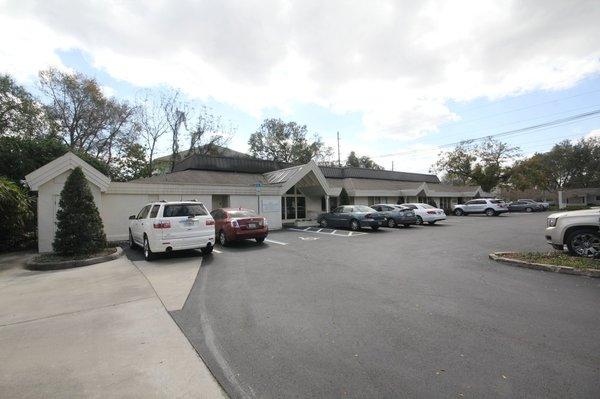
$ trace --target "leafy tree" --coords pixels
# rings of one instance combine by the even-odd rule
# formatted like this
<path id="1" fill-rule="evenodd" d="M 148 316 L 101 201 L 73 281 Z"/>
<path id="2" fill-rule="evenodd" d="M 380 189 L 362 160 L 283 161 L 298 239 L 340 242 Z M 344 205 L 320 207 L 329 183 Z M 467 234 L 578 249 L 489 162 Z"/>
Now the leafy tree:
<path id="1" fill-rule="evenodd" d="M 355 152 L 351 151 L 347 158 L 345 165 L 346 166 L 362 168 L 379 170 L 383 170 L 384 168 L 373 161 L 370 157 L 366 156 L 360 156 L 362 157 L 357 156 Z"/>
<path id="2" fill-rule="evenodd" d="M 31 208 L 31 200 L 23 189 L 12 181 L 4 177 L 0 177 L 0 223 L 2 227 L 0 230 L 0 250 L 4 250 L 13 248 L 19 244 L 25 237 L 27 224 L 33 216 Z"/>
<path id="3" fill-rule="evenodd" d="M 519 151 L 518 147 L 512 147 L 505 143 L 489 138 L 479 145 L 474 145 L 469 142 L 465 142 L 455 147 L 452 151 L 440 153 L 436 162 L 431 168 L 431 172 L 436 173 L 444 173 L 443 180 L 458 184 L 469 184 L 480 185 L 484 191 L 490 191 L 504 181 L 508 180 L 510 169 L 507 165 L 519 155 Z"/>
<path id="4" fill-rule="evenodd" d="M 347 192 L 344 187 L 343 189 L 342 187 L 339 198 L 339 205 L 348 205 L 350 204 L 350 200 Z"/>
<path id="5" fill-rule="evenodd" d="M 38 137 L 43 136 L 52 135 L 55 128 L 47 117 L 43 107 L 36 100 L 25 88 L 16 84 L 14 80 L 8 75 L 0 75 L 0 136 Z"/>
<path id="6" fill-rule="evenodd" d="M 125 147 L 134 140 L 134 133 L 133 124 L 136 108 L 111 98 L 106 98 L 96 80 L 88 77 L 81 73 L 72 74 L 52 69 L 40 72 L 40 89 L 45 95 L 50 103 L 46 106 L 49 116 L 58 124 L 58 134 L 67 146 L 74 150 L 81 151 L 103 159 L 110 164 L 114 155 L 118 153 L 120 148 Z"/>
<path id="7" fill-rule="evenodd" d="M 124 154 L 114 161 L 113 176 L 115 181 L 126 181 L 151 176 L 151 170 L 146 158 L 146 149 L 141 144 L 135 143 L 130 145 L 124 149 Z"/>
<path id="8" fill-rule="evenodd" d="M 307 129 L 306 125 L 300 125 L 295 122 L 285 122 L 280 119 L 265 119 L 257 131 L 250 136 L 248 143 L 250 147 L 250 152 L 253 156 L 264 159 L 290 163 L 306 163 L 313 159 L 319 161 L 331 155 L 331 149 L 323 144 L 319 136 L 315 135 L 312 141 L 307 138 Z"/>
<path id="9" fill-rule="evenodd" d="M 106 239 L 103 229 L 103 224 L 93 198 L 92 193 L 81 168 L 77 167 L 72 172 L 67 179 L 60 196 L 59 207 L 57 214 L 57 230 L 53 244 L 53 248 L 56 253 L 64 255 L 89 254 L 99 251 L 106 246 Z"/>
<path id="10" fill-rule="evenodd" d="M 17 183 L 23 179 L 28 174 L 42 166 L 63 155 L 71 149 L 56 138 L 33 138 L 11 137 L 0 137 L 0 174 Z M 74 151 L 75 154 L 107 176 L 111 175 L 109 168 L 105 163 L 85 153 Z"/>

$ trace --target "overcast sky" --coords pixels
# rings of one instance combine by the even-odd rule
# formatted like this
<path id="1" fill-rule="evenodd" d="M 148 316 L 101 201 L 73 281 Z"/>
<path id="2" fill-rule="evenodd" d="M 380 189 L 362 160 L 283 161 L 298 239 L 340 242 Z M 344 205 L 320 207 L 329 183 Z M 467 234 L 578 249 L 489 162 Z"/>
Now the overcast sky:
<path id="1" fill-rule="evenodd" d="M 181 89 L 191 100 L 208 104 L 239 127 L 231 147 L 245 151 L 247 139 L 265 117 L 279 117 L 308 125 L 310 131 L 320 135 L 334 146 L 336 130 L 341 132 L 343 155 L 352 149 L 374 157 L 389 169 L 393 160 L 397 169 L 426 172 L 438 151 L 436 146 L 543 122 L 600 108 L 600 1 L 588 1 L 306 1 L 191 1 L 136 1 L 0 0 L 0 72 L 12 74 L 18 81 L 31 87 L 39 70 L 52 66 L 82 71 L 96 77 L 110 95 L 127 98 L 141 88 L 165 86 Z M 575 138 L 600 132 L 600 118 L 592 118 L 568 125 L 506 138 L 527 153 L 544 150 L 563 138 Z"/>

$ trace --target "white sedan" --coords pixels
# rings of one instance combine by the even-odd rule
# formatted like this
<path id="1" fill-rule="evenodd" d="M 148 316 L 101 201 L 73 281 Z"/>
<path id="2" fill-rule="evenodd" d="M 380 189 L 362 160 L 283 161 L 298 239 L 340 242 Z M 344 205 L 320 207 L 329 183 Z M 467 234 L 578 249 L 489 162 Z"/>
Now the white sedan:
<path id="1" fill-rule="evenodd" d="M 422 224 L 426 222 L 431 225 L 435 224 L 437 222 L 442 220 L 446 220 L 446 215 L 444 210 L 437 208 L 425 203 L 406 203 L 400 205 L 406 207 L 407 207 L 413 210 L 416 216 L 417 220 L 417 224 Z"/>

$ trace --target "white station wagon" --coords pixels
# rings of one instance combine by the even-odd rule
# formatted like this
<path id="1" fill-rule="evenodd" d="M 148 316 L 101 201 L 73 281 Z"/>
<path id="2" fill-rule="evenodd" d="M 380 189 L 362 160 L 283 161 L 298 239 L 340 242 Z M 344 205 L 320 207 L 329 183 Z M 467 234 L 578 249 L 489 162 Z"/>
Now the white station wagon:
<path id="1" fill-rule="evenodd" d="M 168 202 L 162 201 L 148 204 L 136 215 L 130 215 L 129 234 L 129 244 L 132 249 L 139 244 L 143 249 L 145 260 L 152 260 L 155 253 L 191 249 L 200 249 L 204 255 L 212 252 L 215 239 L 215 233 L 214 220 L 203 203 L 194 201 Z"/>

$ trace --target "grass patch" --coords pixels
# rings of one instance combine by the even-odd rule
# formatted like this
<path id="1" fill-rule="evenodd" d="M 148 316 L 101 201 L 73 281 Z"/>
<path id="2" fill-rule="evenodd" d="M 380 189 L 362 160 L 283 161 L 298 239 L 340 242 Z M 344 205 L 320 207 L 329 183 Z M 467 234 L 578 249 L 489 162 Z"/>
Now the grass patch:
<path id="1" fill-rule="evenodd" d="M 568 254 L 556 251 L 557 252 L 551 252 L 541 253 L 537 252 L 517 253 L 510 253 L 502 254 L 503 257 L 520 260 L 528 262 L 572 267 L 578 269 L 584 270 L 591 269 L 600 269 L 600 259 L 585 258 L 568 255 Z"/>
<path id="2" fill-rule="evenodd" d="M 97 252 L 90 254 L 85 255 L 81 254 L 68 256 L 64 256 L 55 254 L 41 254 L 34 258 L 34 261 L 40 263 L 52 263 L 65 261 L 80 260 L 88 259 L 98 257 L 114 254 L 117 250 L 116 247 L 109 247 Z"/>

